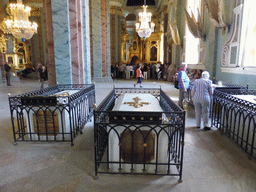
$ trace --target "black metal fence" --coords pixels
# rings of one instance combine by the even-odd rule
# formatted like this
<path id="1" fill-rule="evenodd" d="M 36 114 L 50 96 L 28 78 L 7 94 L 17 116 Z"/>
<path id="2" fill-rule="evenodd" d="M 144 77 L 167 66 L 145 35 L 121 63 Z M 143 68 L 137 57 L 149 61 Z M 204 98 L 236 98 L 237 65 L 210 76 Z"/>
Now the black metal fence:
<path id="1" fill-rule="evenodd" d="M 97 178 L 98 173 L 121 174 L 144 174 L 179 176 L 179 181 L 182 181 L 183 154 L 184 144 L 185 116 L 185 112 L 180 108 L 160 89 L 131 89 L 133 88 L 122 89 L 114 88 L 94 112 L 95 163 L 95 177 Z M 125 93 L 149 93 L 155 96 L 158 100 L 163 112 L 161 112 L 111 111 L 115 103 L 115 99 Z"/>
<path id="2" fill-rule="evenodd" d="M 18 141 L 70 141 L 73 146 L 73 141 L 77 134 L 82 132 L 83 127 L 88 121 L 92 120 L 93 112 L 93 105 L 95 102 L 95 89 L 94 85 L 85 85 L 76 84 L 72 85 L 58 85 L 35 91 L 15 96 L 9 97 L 9 101 L 13 131 L 14 143 Z"/>
<path id="3" fill-rule="evenodd" d="M 256 131 L 256 104 L 237 97 L 239 95 L 247 96 L 251 97 L 256 96 L 256 90 L 248 90 L 243 88 L 239 89 L 235 88 L 236 89 L 219 89 L 214 91 L 213 100 L 212 115 L 211 113 L 212 119 L 212 126 L 214 126 L 220 130 L 222 134 L 224 134 L 228 137 L 233 140 L 251 157 L 256 158 L 256 141 L 255 143 L 256 137 L 255 135 Z"/>

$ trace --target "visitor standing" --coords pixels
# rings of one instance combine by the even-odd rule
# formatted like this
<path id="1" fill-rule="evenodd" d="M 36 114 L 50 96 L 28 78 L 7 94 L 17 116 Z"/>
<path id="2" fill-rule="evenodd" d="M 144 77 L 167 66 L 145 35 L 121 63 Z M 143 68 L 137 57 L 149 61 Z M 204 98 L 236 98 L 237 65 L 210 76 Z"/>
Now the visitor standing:
<path id="1" fill-rule="evenodd" d="M 180 66 L 180 69 L 178 73 L 178 79 L 179 85 L 178 83 L 179 93 L 179 99 L 178 104 L 182 109 L 183 107 L 183 101 L 187 96 L 188 98 L 188 92 L 190 80 L 186 72 L 187 66 L 187 64 L 186 63 L 182 63 Z"/>
<path id="2" fill-rule="evenodd" d="M 151 73 L 152 75 L 151 74 L 152 79 L 156 79 L 156 64 L 151 64 Z"/>
<path id="3" fill-rule="evenodd" d="M 11 86 L 10 80 L 11 76 L 10 70 L 11 72 L 11 65 L 10 67 L 9 63 L 5 63 L 4 65 L 4 69 L 6 73 L 6 78 L 7 86 Z"/>
<path id="4" fill-rule="evenodd" d="M 130 65 L 128 63 L 126 66 L 126 79 L 130 79 Z"/>
<path id="5" fill-rule="evenodd" d="M 194 82 L 194 84 L 191 91 L 192 99 L 195 107 L 196 123 L 196 127 L 199 128 L 201 127 L 201 118 L 203 118 L 203 125 L 205 130 L 210 130 L 209 123 L 209 117 L 210 107 L 212 92 L 212 81 L 208 79 L 210 78 L 209 72 L 205 71 L 203 73 L 202 71 L 202 76 L 200 79 L 196 79 Z"/>
<path id="6" fill-rule="evenodd" d="M 157 79 L 159 80 L 161 76 L 160 64 L 158 62 L 155 67 L 156 75 Z"/>
<path id="7" fill-rule="evenodd" d="M 44 87 L 44 82 L 46 79 L 46 69 L 44 65 L 40 63 L 39 63 L 37 68 L 38 76 L 40 83 L 40 89 L 43 89 Z"/>
<path id="8" fill-rule="evenodd" d="M 148 68 L 147 63 L 145 63 L 142 71 L 143 71 L 143 75 L 144 79 L 147 79 L 147 74 Z"/>

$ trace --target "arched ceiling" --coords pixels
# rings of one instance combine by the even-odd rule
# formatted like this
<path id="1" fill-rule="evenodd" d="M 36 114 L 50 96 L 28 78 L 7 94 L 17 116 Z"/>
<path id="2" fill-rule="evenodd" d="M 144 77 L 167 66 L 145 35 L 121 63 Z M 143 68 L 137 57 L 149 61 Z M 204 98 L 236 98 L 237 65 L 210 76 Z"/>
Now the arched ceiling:
<path id="1" fill-rule="evenodd" d="M 126 2 L 126 6 L 141 6 L 145 4 L 149 6 L 152 5 L 154 5 L 152 6 L 156 5 L 155 0 L 127 0 Z"/>

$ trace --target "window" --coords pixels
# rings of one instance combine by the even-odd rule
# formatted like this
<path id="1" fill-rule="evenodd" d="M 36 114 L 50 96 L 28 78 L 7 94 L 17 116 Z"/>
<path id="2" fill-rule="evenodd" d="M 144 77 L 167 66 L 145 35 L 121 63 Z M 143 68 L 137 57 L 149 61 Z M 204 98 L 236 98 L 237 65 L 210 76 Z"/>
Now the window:
<path id="1" fill-rule="evenodd" d="M 239 62 L 241 67 L 256 67 L 256 58 L 255 60 L 256 54 L 256 19 L 255 21 L 256 15 L 255 2 L 251 0 L 245 0 L 244 2 L 244 6 L 242 23 L 240 47 Z"/>
<path id="2" fill-rule="evenodd" d="M 229 40 L 225 44 L 223 48 L 222 57 L 222 66 L 223 64 L 222 72 L 226 72 L 246 74 L 255 74 L 256 72 L 256 19 L 255 21 L 256 15 L 256 9 L 254 5 L 255 2 L 251 0 L 238 0 L 236 6 L 233 11 L 234 13 L 234 19 L 233 32 Z"/>
<path id="3" fill-rule="evenodd" d="M 233 32 L 229 40 L 228 39 L 228 44 L 226 45 L 228 49 L 227 48 L 228 52 L 227 65 L 229 67 L 238 67 L 239 65 L 238 59 L 239 55 L 239 53 L 240 37 L 242 18 L 242 9 L 243 5 L 238 5 L 240 6 L 235 7 L 233 11 L 234 15 L 234 21 Z"/>
<path id="4" fill-rule="evenodd" d="M 193 36 L 188 28 L 187 24 L 186 26 L 186 33 L 185 56 L 185 62 L 188 64 L 198 64 L 199 62 L 199 38 L 196 38 Z M 191 0 L 187 1 L 187 9 L 190 14 L 192 10 L 193 14 L 194 13 L 196 19 L 198 19 L 198 15 L 199 1 L 201 0 Z"/>

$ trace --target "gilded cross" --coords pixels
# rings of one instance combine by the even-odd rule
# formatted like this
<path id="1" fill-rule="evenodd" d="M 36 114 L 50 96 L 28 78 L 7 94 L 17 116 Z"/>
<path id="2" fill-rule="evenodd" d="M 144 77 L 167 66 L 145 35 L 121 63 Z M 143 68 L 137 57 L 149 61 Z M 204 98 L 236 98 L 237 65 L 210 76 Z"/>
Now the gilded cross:
<path id="1" fill-rule="evenodd" d="M 133 97 L 134 102 L 124 102 L 124 104 L 129 104 L 129 106 L 135 106 L 133 107 L 137 108 L 144 105 L 148 105 L 150 103 L 148 102 L 139 102 L 141 99 L 139 97 L 135 97 L 134 99 Z"/>

